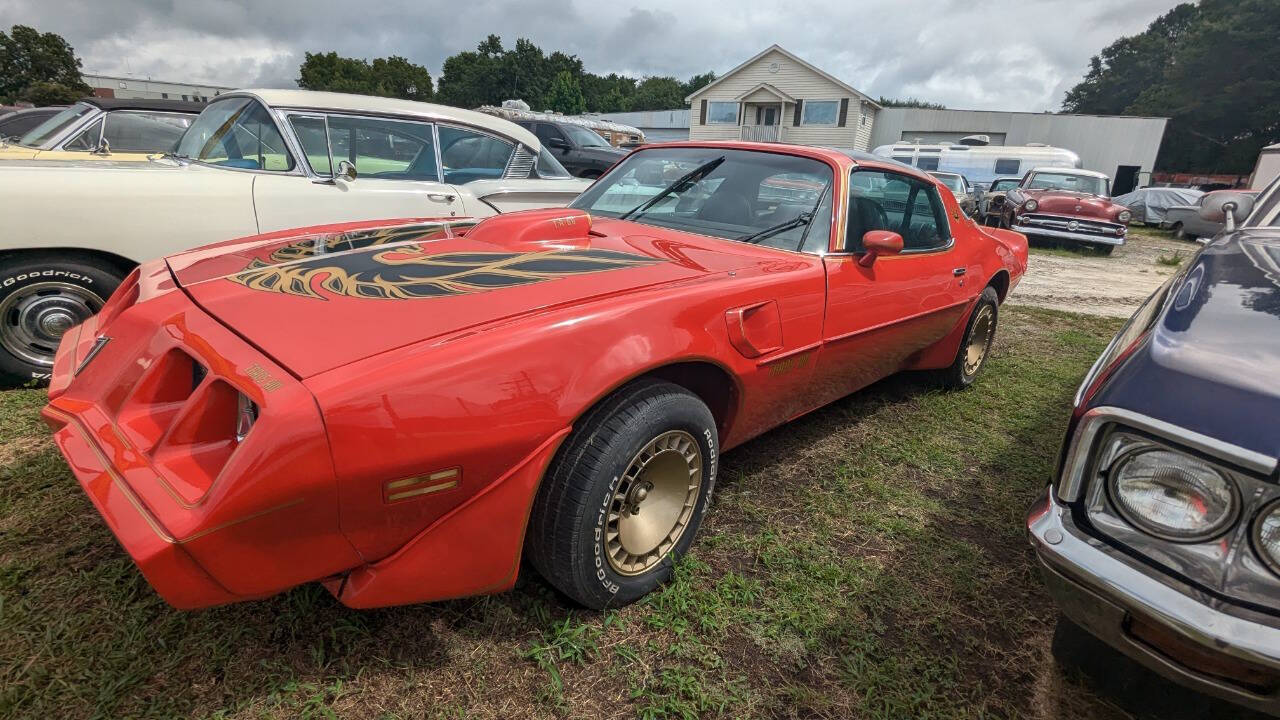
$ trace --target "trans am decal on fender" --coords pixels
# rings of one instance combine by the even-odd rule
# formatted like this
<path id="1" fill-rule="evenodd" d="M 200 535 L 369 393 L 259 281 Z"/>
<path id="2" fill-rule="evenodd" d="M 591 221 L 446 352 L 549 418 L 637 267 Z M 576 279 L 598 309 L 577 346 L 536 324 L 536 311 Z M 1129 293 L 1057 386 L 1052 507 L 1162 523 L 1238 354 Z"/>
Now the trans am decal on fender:
<path id="1" fill-rule="evenodd" d="M 563 277 L 652 264 L 661 261 L 647 256 L 612 250 L 558 250 L 524 253 L 454 253 L 432 254 L 423 246 L 410 245 L 371 253 L 356 253 L 334 257 L 324 257 L 290 264 L 274 265 L 255 260 L 243 271 L 227 279 L 255 290 L 325 299 L 316 289 L 316 285 L 336 295 L 373 299 L 412 299 L 458 295 L 529 284 Z"/>

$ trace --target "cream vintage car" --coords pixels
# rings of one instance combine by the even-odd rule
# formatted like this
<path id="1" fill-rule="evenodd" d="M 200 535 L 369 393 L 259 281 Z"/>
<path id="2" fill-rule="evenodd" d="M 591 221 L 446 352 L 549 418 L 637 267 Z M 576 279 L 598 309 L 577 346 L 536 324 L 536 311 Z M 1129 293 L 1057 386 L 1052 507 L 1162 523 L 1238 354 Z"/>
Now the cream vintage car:
<path id="1" fill-rule="evenodd" d="M 532 133 L 504 119 L 450 107 L 386 98 L 295 90 L 245 90 L 223 94 L 209 104 L 182 137 L 175 152 L 143 162 L 35 160 L 0 160 L 0 380 L 9 385 L 47 379 L 61 334 L 97 311 L 135 264 L 214 241 L 306 226 L 385 218 L 482 217 L 515 210 L 566 205 L 591 183 L 569 176 Z"/>

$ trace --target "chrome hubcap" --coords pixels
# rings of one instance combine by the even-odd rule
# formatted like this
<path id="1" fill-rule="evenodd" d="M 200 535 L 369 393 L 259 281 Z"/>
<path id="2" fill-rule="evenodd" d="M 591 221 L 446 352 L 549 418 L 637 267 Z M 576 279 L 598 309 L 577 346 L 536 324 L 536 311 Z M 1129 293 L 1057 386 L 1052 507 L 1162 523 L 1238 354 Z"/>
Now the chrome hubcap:
<path id="1" fill-rule="evenodd" d="M 79 286 L 51 282 L 35 284 L 19 289 L 0 302 L 0 345 L 12 355 L 26 362 L 41 366 L 52 366 L 54 354 L 63 334 L 68 330 L 87 319 L 101 309 L 104 300 L 92 292 Z"/>
<path id="2" fill-rule="evenodd" d="M 994 311 L 991 305 L 983 305 L 975 317 L 966 351 L 964 370 L 965 374 L 972 376 L 977 372 L 985 358 L 992 340 L 994 328 Z"/>
<path id="3" fill-rule="evenodd" d="M 605 542 L 606 553 L 611 569 L 623 575 L 638 575 L 656 566 L 679 541 L 689 524 L 700 493 L 703 463 L 702 451 L 695 439 L 687 432 L 677 430 L 663 433 L 644 446 L 630 462 L 616 488 L 607 519 Z"/>

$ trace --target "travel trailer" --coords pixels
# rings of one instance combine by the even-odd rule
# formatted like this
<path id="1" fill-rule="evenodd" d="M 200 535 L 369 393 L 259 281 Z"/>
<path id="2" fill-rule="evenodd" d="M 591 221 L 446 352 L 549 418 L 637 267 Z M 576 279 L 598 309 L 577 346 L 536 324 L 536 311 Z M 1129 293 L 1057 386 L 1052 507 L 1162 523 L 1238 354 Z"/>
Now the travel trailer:
<path id="1" fill-rule="evenodd" d="M 997 177 L 1021 176 L 1034 167 L 1060 167 L 1083 168 L 1079 155 L 1069 150 L 1042 144 L 1030 144 L 1023 146 L 1007 146 L 976 144 L 918 144 L 905 141 L 876 147 L 873 152 L 877 156 L 886 157 L 928 171 L 939 171 L 957 173 L 966 177 L 970 183 L 985 189 Z M 981 143 L 984 136 L 963 139 L 973 143 Z"/>

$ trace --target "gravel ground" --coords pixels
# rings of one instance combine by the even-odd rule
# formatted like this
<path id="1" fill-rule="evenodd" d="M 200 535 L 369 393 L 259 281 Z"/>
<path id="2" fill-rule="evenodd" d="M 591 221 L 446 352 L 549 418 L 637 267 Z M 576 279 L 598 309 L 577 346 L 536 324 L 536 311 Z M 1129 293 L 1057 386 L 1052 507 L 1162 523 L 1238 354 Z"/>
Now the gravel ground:
<path id="1" fill-rule="evenodd" d="M 1127 317 L 1157 288 L 1199 249 L 1199 243 L 1174 240 L 1168 233 L 1151 228 L 1133 227 L 1125 245 L 1116 248 L 1111 256 L 1101 256 L 1090 251 L 1053 247 L 1033 237 L 1028 271 L 1010 298 L 1010 303 L 1111 317 Z M 1179 264 L 1172 264 L 1175 257 L 1180 259 Z"/>

